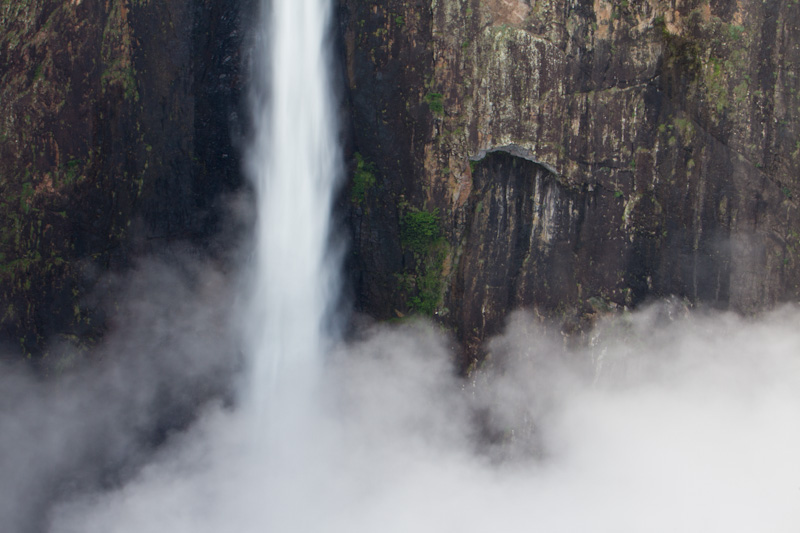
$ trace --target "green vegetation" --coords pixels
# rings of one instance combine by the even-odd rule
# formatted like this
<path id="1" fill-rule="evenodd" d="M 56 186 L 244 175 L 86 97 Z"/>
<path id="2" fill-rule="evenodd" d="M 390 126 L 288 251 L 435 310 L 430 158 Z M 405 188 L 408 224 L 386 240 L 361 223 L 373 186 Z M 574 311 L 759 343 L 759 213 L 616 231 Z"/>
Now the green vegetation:
<path id="1" fill-rule="evenodd" d="M 692 140 L 694 136 L 695 130 L 694 124 L 689 120 L 684 118 L 678 117 L 674 117 L 673 122 L 675 126 L 680 134 L 685 145 Z"/>
<path id="2" fill-rule="evenodd" d="M 418 254 L 423 254 L 429 251 L 430 247 L 434 245 L 439 238 L 441 233 L 439 226 L 439 219 L 438 208 L 431 211 L 425 211 L 412 208 L 403 217 L 401 223 L 401 243 L 403 247 Z"/>
<path id="3" fill-rule="evenodd" d="M 104 69 L 101 75 L 101 83 L 104 93 L 110 86 L 118 86 L 122 88 L 124 99 L 138 101 L 139 97 L 137 87 L 136 74 L 132 61 L 133 40 L 132 31 L 125 17 L 122 3 L 114 2 L 112 6 L 103 33 L 103 38 L 101 46 L 101 57 Z"/>
<path id="4" fill-rule="evenodd" d="M 728 105 L 728 93 L 727 80 L 723 69 L 723 65 L 728 66 L 727 62 L 723 64 L 721 60 L 715 56 L 711 56 L 708 61 L 704 74 L 704 81 L 709 101 L 714 107 L 717 113 L 722 113 Z"/>
<path id="5" fill-rule="evenodd" d="M 728 36 L 731 40 L 737 41 L 741 40 L 743 34 L 745 30 L 743 26 L 731 24 L 727 26 L 727 30 Z"/>
<path id="6" fill-rule="evenodd" d="M 434 92 L 430 92 L 425 95 L 423 100 L 428 106 L 432 113 L 438 116 L 444 116 L 443 94 Z"/>
<path id="7" fill-rule="evenodd" d="M 416 282 L 418 293 L 409 299 L 409 308 L 413 311 L 429 316 L 433 315 L 440 304 L 443 281 L 442 276 L 442 271 L 444 262 L 445 254 L 442 248 L 431 260 L 425 263 L 424 272 L 416 277 Z"/>
<path id="8" fill-rule="evenodd" d="M 65 185 L 69 185 L 75 183 L 79 171 L 82 164 L 82 160 L 75 158 L 71 158 L 66 164 L 63 172 L 64 182 Z"/>
<path id="9" fill-rule="evenodd" d="M 417 292 L 408 299 L 408 306 L 412 311 L 426 315 L 433 315 L 441 302 L 443 279 L 442 273 L 447 252 L 446 242 L 442 236 L 440 225 L 438 209 L 432 211 L 420 210 L 412 207 L 401 219 L 401 243 L 404 249 L 413 253 L 415 263 L 414 274 L 401 276 L 401 281 L 406 290 L 412 291 L 415 287 Z"/>
<path id="10" fill-rule="evenodd" d="M 748 85 L 746 81 L 743 81 L 733 88 L 733 93 L 734 101 L 737 105 L 742 103 L 746 101 L 748 94 L 749 89 Z"/>
<path id="11" fill-rule="evenodd" d="M 129 60 L 116 60 L 101 74 L 101 82 L 103 90 L 106 91 L 109 86 L 118 85 L 122 87 L 125 100 L 138 101 L 139 97 L 135 72 L 132 66 L 129 65 Z"/>
<path id="12" fill-rule="evenodd" d="M 375 174 L 376 170 L 374 164 L 365 160 L 361 154 L 357 152 L 354 155 L 356 163 L 356 168 L 353 176 L 350 194 L 351 201 L 360 205 L 365 201 L 367 192 L 376 182 Z"/>
<path id="13" fill-rule="evenodd" d="M 38 81 L 44 78 L 44 66 L 41 62 L 36 68 L 34 74 L 33 81 Z"/>

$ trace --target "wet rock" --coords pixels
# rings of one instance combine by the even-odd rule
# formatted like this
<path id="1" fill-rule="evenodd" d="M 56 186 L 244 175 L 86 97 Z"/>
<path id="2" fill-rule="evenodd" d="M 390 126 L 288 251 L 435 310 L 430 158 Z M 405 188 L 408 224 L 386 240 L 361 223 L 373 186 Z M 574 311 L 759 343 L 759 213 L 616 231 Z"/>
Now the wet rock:
<path id="1" fill-rule="evenodd" d="M 85 300 L 97 279 L 106 270 L 126 267 L 132 252 L 174 239 L 202 243 L 218 227 L 220 194 L 239 185 L 240 175 L 235 141 L 237 126 L 235 118 L 241 91 L 240 60 L 242 17 L 249 2 L 194 2 L 22 0 L 0 6 L 0 118 L 0 316 L 3 335 L 28 354 L 40 353 L 45 339 L 57 334 L 89 341 L 103 330 L 102 319 Z"/>
<path id="2" fill-rule="evenodd" d="M 394 290 L 396 278 L 421 277 L 414 263 L 399 261 L 401 217 L 410 209 L 438 210 L 448 245 L 436 318 L 454 329 L 469 352 L 502 326 L 506 313 L 517 307 L 534 308 L 549 316 L 591 314 L 593 298 L 623 308 L 649 299 L 674 295 L 691 302 L 752 313 L 784 300 L 797 300 L 800 271 L 797 208 L 800 134 L 798 80 L 800 13 L 790 5 L 744 0 L 725 2 L 655 0 L 628 2 L 558 0 L 510 2 L 463 0 L 360 2 L 341 0 L 341 31 L 345 44 L 353 149 L 369 157 L 378 170 L 369 208 L 351 219 L 363 237 L 355 240 L 356 291 L 359 308 L 381 318 L 407 312 L 415 291 Z M 362 235 L 380 227 L 380 244 Z"/>

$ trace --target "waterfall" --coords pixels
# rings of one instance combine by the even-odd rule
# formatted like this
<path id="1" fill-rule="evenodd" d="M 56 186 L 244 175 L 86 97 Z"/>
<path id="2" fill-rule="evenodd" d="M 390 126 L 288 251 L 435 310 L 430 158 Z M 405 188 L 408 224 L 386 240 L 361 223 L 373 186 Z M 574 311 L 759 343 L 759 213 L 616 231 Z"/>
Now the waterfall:
<path id="1" fill-rule="evenodd" d="M 330 0 L 261 0 L 254 58 L 251 98 L 254 132 L 247 156 L 248 173 L 257 195 L 257 216 L 245 340 L 252 367 L 247 400 L 260 418 L 272 425 L 277 417 L 293 418 L 290 407 L 297 409 L 307 401 L 317 378 L 327 339 L 325 332 L 326 319 L 338 295 L 338 261 L 329 246 L 332 201 L 341 172 L 337 119 L 332 87 L 330 34 L 331 16 Z"/>

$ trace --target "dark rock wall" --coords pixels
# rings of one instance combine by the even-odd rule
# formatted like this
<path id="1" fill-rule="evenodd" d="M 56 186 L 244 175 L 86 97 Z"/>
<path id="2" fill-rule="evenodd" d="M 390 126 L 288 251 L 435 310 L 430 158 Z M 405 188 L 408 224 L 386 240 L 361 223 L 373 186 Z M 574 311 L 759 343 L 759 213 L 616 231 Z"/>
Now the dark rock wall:
<path id="1" fill-rule="evenodd" d="M 365 191 L 364 197 L 353 203 L 350 212 L 356 251 L 349 269 L 355 276 L 359 304 L 380 320 L 395 317 L 395 307 L 400 298 L 396 274 L 403 272 L 404 256 L 399 237 L 399 220 L 405 195 L 421 195 L 417 179 L 418 171 L 423 165 L 425 145 L 431 140 L 429 110 L 419 104 L 432 68 L 432 53 L 428 44 L 432 21 L 419 6 L 423 3 L 395 2 L 382 3 L 360 2 L 341 3 L 339 16 L 345 51 L 345 75 L 349 90 L 350 112 L 354 147 L 368 163 L 375 165 L 375 183 Z M 424 200 L 422 196 L 408 199 L 419 205 Z"/>
<path id="2" fill-rule="evenodd" d="M 602 309 L 634 305 L 650 297 L 677 295 L 696 302 L 748 313 L 797 297 L 800 277 L 798 199 L 800 184 L 799 10 L 793 1 L 642 0 L 629 2 L 591 0 L 439 0 L 426 2 L 340 0 L 352 119 L 353 150 L 375 166 L 375 182 L 358 201 L 351 201 L 355 239 L 353 263 L 361 268 L 356 284 L 360 309 L 380 317 L 407 315 L 431 270 L 402 245 L 403 218 L 414 209 L 437 213 L 447 247 L 434 314 L 454 329 L 471 354 L 486 335 L 499 329 L 507 312 L 520 305 L 579 322 Z"/>
<path id="3" fill-rule="evenodd" d="M 507 311 L 520 305 L 579 321 L 600 309 L 633 305 L 650 297 L 672 295 L 748 313 L 798 296 L 800 234 L 797 208 L 800 149 L 798 79 L 800 14 L 793 1 L 561 0 L 338 1 L 354 182 L 347 200 L 353 243 L 350 261 L 359 309 L 383 319 L 428 311 L 453 329 L 472 353 L 484 337 L 499 328 Z M 84 300 L 101 271 L 126 265 L 132 250 L 178 239 L 202 242 L 218 228 L 220 195 L 239 185 L 238 143 L 243 38 L 253 3 L 230 0 L 23 0 L 0 5 L 0 272 L 0 313 L 4 336 L 31 353 L 52 333 L 90 337 L 101 322 Z"/>
<path id="4" fill-rule="evenodd" d="M 196 0 L 192 1 L 112 0 L 22 0 L 0 4 L 0 163 L 0 314 L 4 336 L 30 354 L 41 348 L 43 340 L 57 332 L 67 336 L 91 337 L 101 325 L 84 301 L 101 271 L 126 265 L 132 249 L 174 239 L 203 241 L 217 226 L 219 194 L 238 185 L 240 177 L 235 145 L 240 84 L 242 12 L 249 10 L 248 2 Z"/>

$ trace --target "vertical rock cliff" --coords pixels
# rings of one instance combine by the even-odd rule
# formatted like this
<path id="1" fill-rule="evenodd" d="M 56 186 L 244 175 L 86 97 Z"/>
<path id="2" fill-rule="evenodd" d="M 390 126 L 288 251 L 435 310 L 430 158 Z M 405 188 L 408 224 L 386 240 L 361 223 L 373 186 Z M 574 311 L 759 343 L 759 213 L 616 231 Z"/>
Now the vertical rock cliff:
<path id="1" fill-rule="evenodd" d="M 71 338 L 90 338 L 101 324 L 84 300 L 102 271 L 126 265 L 135 238 L 144 245 L 165 240 L 202 240 L 212 232 L 217 222 L 219 194 L 238 185 L 240 177 L 234 146 L 240 82 L 242 20 L 240 14 L 248 2 L 222 1 L 82 0 L 22 0 L 0 3 L 0 266 L 0 312 L 4 335 L 30 354 L 41 348 L 43 340 L 57 332 Z"/>
<path id="2" fill-rule="evenodd" d="M 475 354 L 483 339 L 500 328 L 508 310 L 526 306 L 578 328 L 595 313 L 669 295 L 747 313 L 798 297 L 800 230 L 797 208 L 800 149 L 798 81 L 800 11 L 793 0 L 650 0 L 613 2 L 602 0 L 338 0 L 350 121 L 351 186 L 346 199 L 354 243 L 350 260 L 359 309 L 384 319 L 418 313 L 432 315 L 455 331 L 467 354 Z M 236 152 L 242 40 L 251 1 L 22 0 L 0 4 L 0 302 L 3 336 L 32 354 L 53 333 L 89 338 L 103 325 L 85 299 L 101 272 L 125 265 L 136 248 L 175 239 L 203 242 L 217 227 L 219 196 L 241 182 Z"/>
<path id="3" fill-rule="evenodd" d="M 421 2 L 340 0 L 352 121 L 353 186 L 350 200 L 359 307 L 383 319 L 416 311 L 430 312 L 455 330 L 461 343 L 473 354 L 486 335 L 498 331 L 508 310 L 524 306 L 575 325 L 603 309 L 635 305 L 648 298 L 676 295 L 693 302 L 749 313 L 798 296 L 800 228 L 797 209 L 800 154 L 798 78 L 800 10 L 793 1 L 652 0 L 613 2 L 602 0 L 436 0 Z M 421 214 L 431 219 L 427 226 L 418 225 Z"/>

